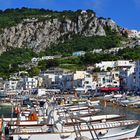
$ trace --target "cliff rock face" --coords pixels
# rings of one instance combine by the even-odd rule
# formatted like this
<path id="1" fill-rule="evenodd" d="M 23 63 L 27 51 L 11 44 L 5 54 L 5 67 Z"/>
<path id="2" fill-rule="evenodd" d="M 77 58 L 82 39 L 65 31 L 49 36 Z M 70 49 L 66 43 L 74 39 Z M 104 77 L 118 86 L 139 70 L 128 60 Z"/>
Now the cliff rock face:
<path id="1" fill-rule="evenodd" d="M 12 47 L 19 47 L 17 48 L 24 47 L 28 47 L 32 48 L 36 52 L 43 50 L 51 45 L 51 44 L 65 41 L 65 39 L 68 39 L 72 37 L 72 35 L 77 34 L 87 36 L 91 36 L 95 35 L 102 36 L 106 36 L 106 32 L 104 27 L 109 26 L 110 28 L 115 30 L 119 32 L 119 29 L 115 22 L 109 19 L 100 19 L 96 17 L 94 13 L 90 14 L 90 15 L 86 13 L 78 15 L 74 20 L 73 20 L 67 17 L 63 17 L 63 19 L 57 18 L 53 18 L 47 19 L 44 21 L 31 21 L 25 22 L 25 21 L 15 26 L 8 28 L 2 29 L 2 33 L 0 33 L 0 52 L 6 51 L 7 48 Z"/>

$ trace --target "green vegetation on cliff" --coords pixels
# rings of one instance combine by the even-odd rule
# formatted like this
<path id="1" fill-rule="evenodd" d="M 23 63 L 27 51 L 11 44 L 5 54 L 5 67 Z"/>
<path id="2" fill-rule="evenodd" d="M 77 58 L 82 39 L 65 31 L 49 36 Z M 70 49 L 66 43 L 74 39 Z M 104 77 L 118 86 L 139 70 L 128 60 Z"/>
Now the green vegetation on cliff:
<path id="1" fill-rule="evenodd" d="M 21 64 L 23 64 L 28 62 L 32 59 L 30 58 L 37 56 L 31 49 L 25 48 L 14 48 L 8 51 L 3 53 L 0 57 L 0 76 L 4 77 L 8 77 L 10 73 L 12 73 L 18 71 L 19 69 L 18 65 Z"/>
<path id="2" fill-rule="evenodd" d="M 67 40 L 63 43 L 57 44 L 59 45 L 54 45 L 46 50 L 46 53 L 49 54 L 56 54 L 71 55 L 73 52 L 78 51 L 87 51 L 85 52 L 93 51 L 95 49 L 108 49 L 118 47 L 120 47 L 121 43 L 122 39 L 123 40 L 121 36 L 117 35 L 118 34 L 114 32 L 114 34 L 105 36 L 94 36 L 90 37 L 78 36 L 78 35 L 73 37 L 73 39 Z"/>
<path id="3" fill-rule="evenodd" d="M 82 64 L 86 65 L 90 65 L 88 64 L 92 65 L 96 63 L 98 63 L 102 61 L 109 61 L 124 60 L 131 60 L 136 61 L 134 60 L 140 59 L 140 46 L 137 46 L 133 48 L 126 48 L 122 50 L 119 50 L 117 53 L 113 54 L 96 53 L 92 54 L 94 53 L 87 53 L 83 56 L 80 57 L 80 59 L 82 63 Z"/>
<path id="4" fill-rule="evenodd" d="M 3 28 L 14 26 L 19 23 L 20 23 L 25 19 L 38 19 L 38 21 L 44 21 L 44 20 L 57 18 L 61 20 L 63 20 L 63 17 L 66 17 L 71 19 L 72 20 L 76 20 L 76 17 L 80 14 L 82 10 L 72 11 L 71 10 L 65 11 L 54 11 L 47 9 L 42 9 L 44 8 L 38 9 L 34 8 L 30 8 L 22 7 L 24 8 L 9 9 L 3 10 L 5 11 L 0 10 L 0 29 Z M 95 15 L 95 12 L 91 10 L 87 10 L 88 14 L 94 13 Z"/>
<path id="5" fill-rule="evenodd" d="M 42 19 L 46 19 L 48 18 L 43 16 L 51 14 L 53 17 L 53 13 L 54 15 L 57 13 L 50 10 L 40 9 L 36 9 L 26 8 L 24 7 L 20 9 L 19 8 L 13 9 L 7 9 L 4 11 L 0 11 L 0 28 L 4 28 L 14 26 L 19 23 L 23 21 L 23 19 L 29 19 L 27 18 L 32 19 L 32 18 L 34 19 L 36 18 L 41 20 Z"/>
<path id="6" fill-rule="evenodd" d="M 121 50 L 117 53 L 113 54 L 95 53 L 87 53 L 83 56 L 79 57 L 66 57 L 53 60 L 44 61 L 40 61 L 38 66 L 29 70 L 29 75 L 32 76 L 36 75 L 41 70 L 45 71 L 47 69 L 53 67 L 60 67 L 60 68 L 72 70 L 72 71 L 85 69 L 87 65 L 93 65 L 96 63 L 103 61 L 120 60 L 124 59 L 125 60 L 129 59 L 134 60 L 136 60 L 140 58 L 139 53 L 140 55 L 140 46 L 136 46 L 135 48 L 127 48 L 123 50 Z M 38 57 L 38 55 L 34 53 L 31 49 L 23 48 L 16 48 L 3 53 L 0 57 L 0 76 L 3 77 L 7 77 L 12 73 L 17 72 L 22 69 L 17 66 L 20 64 L 25 64 L 31 61 L 31 58 L 36 57 Z"/>

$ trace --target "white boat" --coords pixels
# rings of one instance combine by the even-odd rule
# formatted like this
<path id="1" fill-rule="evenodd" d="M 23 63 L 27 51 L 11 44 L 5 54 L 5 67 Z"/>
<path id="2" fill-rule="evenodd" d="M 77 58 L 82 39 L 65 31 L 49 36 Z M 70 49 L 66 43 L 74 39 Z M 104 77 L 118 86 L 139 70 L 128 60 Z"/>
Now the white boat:
<path id="1" fill-rule="evenodd" d="M 75 126 L 76 127 L 71 126 L 65 127 L 67 126 L 62 126 L 62 124 L 60 123 L 56 123 L 52 128 L 47 126 L 35 127 L 21 127 L 15 130 L 13 134 L 10 135 L 10 137 L 13 137 L 13 140 L 21 140 L 26 138 L 28 140 L 39 140 L 37 139 L 46 140 L 69 140 L 74 140 L 78 135 L 85 136 L 91 139 L 93 139 L 93 138 L 97 140 L 99 139 L 106 140 L 115 140 L 133 137 L 135 137 L 137 130 L 139 126 L 136 124 L 139 122 L 131 120 L 127 120 L 125 121 L 120 121 L 103 123 L 93 124 L 88 127 L 86 124 L 82 124 L 79 128 Z"/>
<path id="2" fill-rule="evenodd" d="M 73 112 L 74 116 L 75 115 L 81 116 L 84 115 L 88 116 L 89 113 L 89 116 L 95 114 L 96 114 L 96 113 L 101 111 L 101 109 L 88 109 L 88 108 L 84 110 L 77 110 L 79 109 L 75 110 L 59 110 L 58 113 L 59 115 L 63 115 L 68 114 L 65 112 Z"/>
<path id="3" fill-rule="evenodd" d="M 70 116 L 72 120 L 78 120 L 82 122 L 83 123 L 77 124 L 73 123 L 73 127 L 71 124 L 70 126 L 64 125 L 64 123 L 62 119 L 59 117 L 58 119 L 57 112 L 53 110 L 52 110 L 49 115 L 48 125 L 49 124 L 54 124 L 50 126 L 45 125 L 41 126 L 19 126 L 18 128 L 14 129 L 13 133 L 9 135 L 14 139 L 12 140 L 20 140 L 24 139 L 29 140 L 39 140 L 37 139 L 46 140 L 51 140 L 49 139 L 56 140 L 73 140 L 78 136 L 85 136 L 90 138 L 91 139 L 95 138 L 93 139 L 97 140 L 99 139 L 106 140 L 115 140 L 127 138 L 131 137 L 135 137 L 137 130 L 139 126 L 139 121 L 133 120 L 115 121 L 111 122 L 95 123 L 89 123 L 89 122 L 74 116 Z"/>
<path id="4" fill-rule="evenodd" d="M 126 99 L 122 99 L 124 100 L 120 100 L 119 103 L 121 105 L 125 107 L 126 105 L 127 107 L 130 102 L 130 100 Z"/>
<path id="5" fill-rule="evenodd" d="M 124 96 L 121 94 L 117 94 L 112 97 L 119 99 L 117 98 L 122 98 Z"/>
<path id="6" fill-rule="evenodd" d="M 122 100 L 118 103 L 120 103 L 120 105 L 125 106 L 134 106 L 140 104 L 140 100 L 133 100 L 125 99 L 127 100 Z"/>
<path id="7" fill-rule="evenodd" d="M 92 116 L 82 117 L 82 120 L 95 123 L 104 122 L 115 120 L 121 119 L 125 117 L 123 116 L 118 115 L 114 114 L 110 114 L 112 115 L 100 115 Z M 64 121 L 66 122 L 64 123 L 69 125 L 73 123 L 74 122 L 76 123 L 80 123 L 78 122 L 83 123 L 81 121 L 77 120 L 73 120 L 73 122 L 71 120 L 68 116 L 67 119 L 66 117 Z"/>
<path id="8" fill-rule="evenodd" d="M 125 116 L 122 116 L 113 114 L 111 115 L 102 115 L 92 116 L 82 117 L 82 121 L 83 120 L 90 122 L 97 123 L 101 122 L 105 122 L 109 121 L 116 120 L 123 118 Z M 15 128 L 20 126 L 24 127 L 23 126 L 27 127 L 28 126 L 36 126 L 34 127 L 38 126 L 42 126 L 44 125 L 51 126 L 47 123 L 48 121 L 47 119 L 45 120 L 44 121 L 42 117 L 42 121 L 35 121 L 23 120 L 13 121 L 10 125 L 11 128 Z M 73 125 L 73 123 L 74 122 L 77 123 L 83 123 L 77 120 L 76 122 L 75 120 L 71 121 L 70 117 L 64 117 L 66 118 L 62 120 L 65 124 L 66 125 Z"/>
<path id="9" fill-rule="evenodd" d="M 79 102 L 78 104 L 68 104 L 60 105 L 57 107 L 66 108 L 71 108 L 69 107 L 74 108 L 81 107 L 90 106 L 91 107 L 98 106 L 100 102 L 99 100 L 93 101 L 87 100 L 83 102 Z"/>
<path id="10" fill-rule="evenodd" d="M 105 100 L 106 99 L 110 99 L 113 98 L 114 95 L 112 94 L 108 94 L 104 95 Z"/>

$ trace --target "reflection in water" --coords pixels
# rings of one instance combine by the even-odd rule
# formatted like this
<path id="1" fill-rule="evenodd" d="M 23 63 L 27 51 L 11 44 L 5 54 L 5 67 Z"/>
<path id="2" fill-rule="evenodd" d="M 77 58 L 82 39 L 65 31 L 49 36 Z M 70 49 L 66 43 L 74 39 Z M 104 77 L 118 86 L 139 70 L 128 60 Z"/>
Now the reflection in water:
<path id="1" fill-rule="evenodd" d="M 0 118 L 3 114 L 4 117 L 10 117 L 11 115 L 11 107 L 9 106 L 0 106 Z"/>
<path id="2" fill-rule="evenodd" d="M 105 107 L 101 106 L 102 110 L 101 114 L 119 114 L 127 117 L 125 118 L 128 119 L 140 120 L 140 113 L 136 112 L 134 112 L 134 111 L 129 109 L 126 107 L 121 107 L 109 105 L 106 106 L 108 107 Z M 140 126 L 137 133 L 137 135 L 139 135 L 140 137 Z"/>

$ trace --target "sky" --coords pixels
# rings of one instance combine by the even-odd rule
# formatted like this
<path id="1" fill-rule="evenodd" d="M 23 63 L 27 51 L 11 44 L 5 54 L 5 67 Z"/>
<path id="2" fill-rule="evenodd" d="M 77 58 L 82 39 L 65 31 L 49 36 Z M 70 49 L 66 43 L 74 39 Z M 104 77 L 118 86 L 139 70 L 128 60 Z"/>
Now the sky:
<path id="1" fill-rule="evenodd" d="M 114 20 L 119 26 L 130 29 L 135 29 L 140 31 L 140 0 L 0 0 L 0 9 L 5 10 L 3 9 L 12 8 L 19 8 L 23 7 L 34 8 L 43 8 L 48 9 L 61 11 L 64 10 L 73 10 L 84 9 L 82 10 L 90 9 L 94 10 L 96 12 L 97 16 L 101 17 L 110 18 Z"/>

